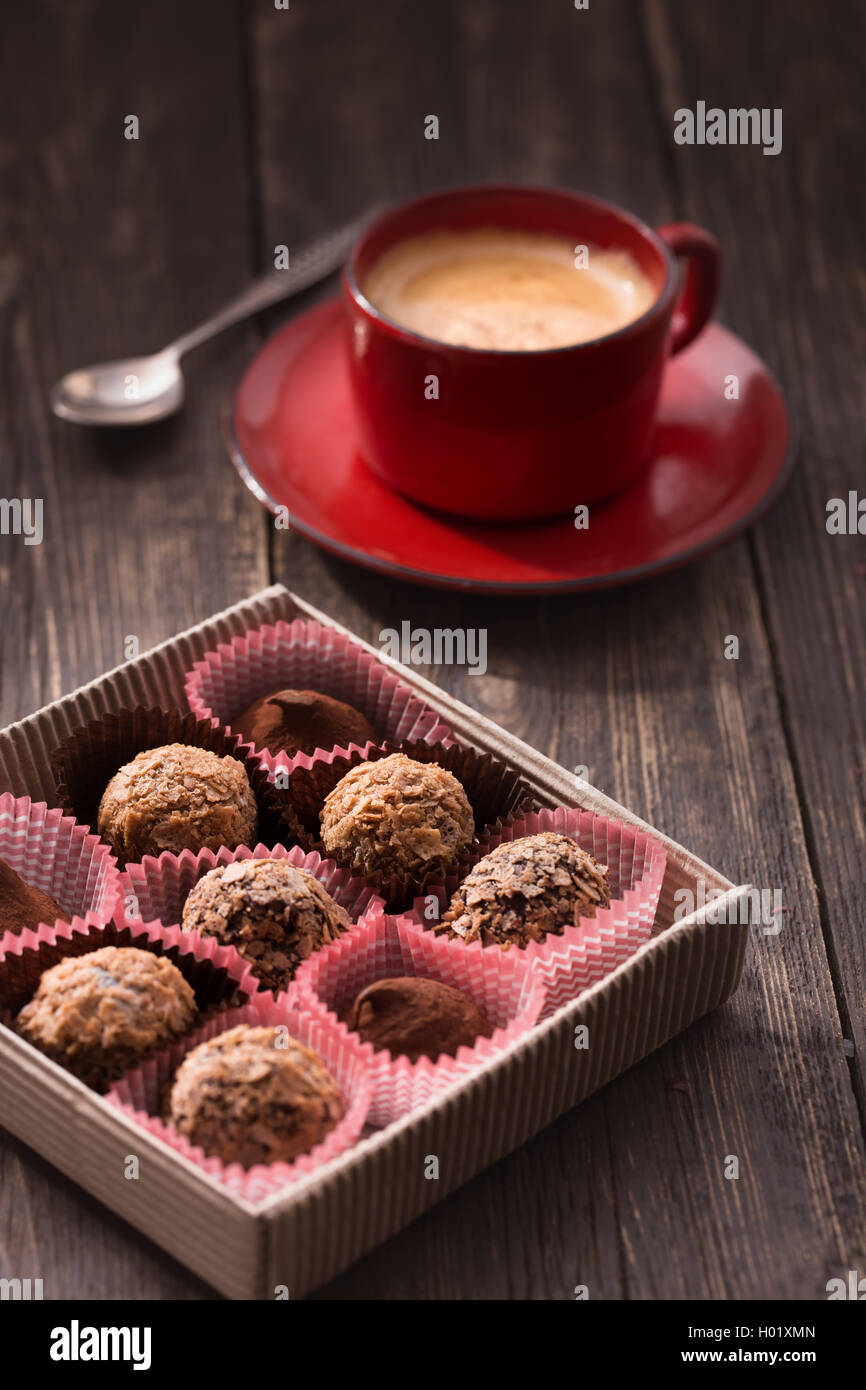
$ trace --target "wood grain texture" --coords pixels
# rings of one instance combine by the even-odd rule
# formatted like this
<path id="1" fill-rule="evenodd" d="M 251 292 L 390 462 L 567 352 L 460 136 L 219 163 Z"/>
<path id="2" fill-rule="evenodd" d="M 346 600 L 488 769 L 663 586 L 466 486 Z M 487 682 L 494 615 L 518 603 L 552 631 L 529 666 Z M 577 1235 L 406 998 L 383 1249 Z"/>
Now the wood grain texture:
<path id="1" fill-rule="evenodd" d="M 6 723 L 124 659 L 123 638 L 134 634 L 142 650 L 267 582 L 265 519 L 224 462 L 216 407 L 253 341 L 244 331 L 205 348 L 190 364 L 188 399 L 183 417 L 139 431 L 76 429 L 54 419 L 47 409 L 47 390 L 60 373 L 85 362 L 158 349 L 232 295 L 249 277 L 251 244 L 246 199 L 245 131 L 236 18 L 231 7 L 195 3 L 181 7 L 41 2 L 5 11 L 0 73 L 7 109 L 0 154 L 3 269 L 0 285 L 0 360 L 5 388 L 0 429 L 4 496 L 44 497 L 44 544 L 26 548 L 19 537 L 0 537 L 4 605 L 0 722 Z M 123 138 L 127 114 L 139 115 L 140 139 Z"/>
<path id="2" fill-rule="evenodd" d="M 774 672 L 748 540 L 681 573 L 606 595 L 538 601 L 438 594 L 363 574 L 282 535 L 274 550 L 276 576 L 375 642 L 380 631 L 407 618 L 420 627 L 481 626 L 488 630 L 489 671 L 482 679 L 449 668 L 431 673 L 447 688 L 568 766 L 589 765 L 591 780 L 740 880 L 784 892 L 785 928 L 778 938 L 757 933 L 744 984 L 731 1004 L 496 1168 L 514 1179 L 486 1176 L 331 1286 L 330 1296 L 568 1297 L 578 1281 L 599 1297 L 820 1297 L 827 1279 L 864 1249 L 862 1146 Z M 619 199 L 656 223 L 681 212 L 671 133 L 658 106 L 659 74 L 647 67 L 648 39 L 630 7 L 613 5 L 579 16 L 558 5 L 533 6 L 531 19 L 500 6 L 474 5 L 471 21 L 440 5 L 416 18 L 395 4 L 375 37 L 379 70 L 387 75 L 387 122 L 378 110 L 360 129 L 347 115 L 363 106 L 366 64 L 346 72 L 317 115 L 342 199 L 397 196 L 407 178 L 413 188 L 477 177 L 550 180 Z M 300 34 L 262 11 L 256 25 L 265 227 L 275 230 L 302 194 L 275 158 L 299 112 Z M 416 93 L 427 92 L 445 33 L 451 57 L 426 108 L 440 116 L 440 149 L 432 156 L 417 115 Z M 515 1262 L 489 1258 L 490 1233 L 510 1231 L 519 1224 L 530 1293 L 515 1278 Z M 516 1224 L 512 1208 L 530 1203 L 537 1172 L 559 1175 L 545 1190 L 547 1221 Z M 329 62 L 339 67 L 338 51 L 368 44 L 347 6 L 332 34 Z M 477 1258 L 466 1264 L 461 1231 L 477 1229 Z M 740 636 L 740 662 L 724 660 L 724 638 Z M 725 1155 L 741 1159 L 741 1180 L 723 1178 Z M 450 1267 L 431 1253 L 447 1242 L 458 1252 Z M 448 131 L 448 176 L 433 176 Z M 754 294 L 746 265 L 739 279 L 742 300 Z M 607 1175 L 599 1184 L 582 1176 L 594 1170 Z M 589 1237 L 610 1227 L 606 1242 Z"/>
<path id="3" fill-rule="evenodd" d="M 787 742 L 793 757 L 813 869 L 821 885 L 824 928 L 846 1037 L 854 1043 L 852 1070 L 862 1114 L 866 1115 L 866 907 L 860 887 L 866 867 L 866 519 L 860 535 L 827 534 L 827 504 L 831 498 L 866 497 L 866 401 L 861 386 L 866 348 L 866 285 L 862 252 L 866 202 L 862 181 L 851 174 L 866 163 L 866 132 L 862 116 L 862 60 L 866 31 L 863 7 L 849 2 L 834 7 L 832 24 L 821 6 L 788 6 L 782 38 L 785 61 L 778 61 L 778 14 L 740 1 L 727 7 L 724 45 L 713 42 L 712 8 L 656 3 L 646 9 L 648 43 L 658 77 L 658 119 L 668 125 L 676 108 L 706 97 L 719 106 L 759 105 L 783 110 L 782 153 L 765 158 L 757 148 L 677 148 L 676 163 L 682 214 L 712 224 L 729 257 L 724 311 L 728 322 L 776 367 L 796 405 L 801 436 L 799 468 L 772 521 L 753 532 L 761 604 L 778 676 Z"/>
<path id="4" fill-rule="evenodd" d="M 57 375 L 81 363 L 158 348 L 206 315 L 245 283 L 251 268 L 243 89 L 237 16 L 232 6 L 88 3 L 41 2 L 5 8 L 0 23 L 0 90 L 4 95 L 0 139 L 0 496 L 44 497 L 45 539 L 40 547 L 24 547 L 19 537 L 0 537 L 0 725 L 11 721 L 124 660 L 123 638 L 136 634 L 141 651 L 267 583 L 266 521 L 225 462 L 218 429 L 218 401 L 235 377 L 255 337 L 243 330 L 203 350 L 191 363 L 184 417 L 136 432 L 83 431 L 53 419 L 47 409 L 47 391 Z M 0 1146 L 0 1224 L 3 1272 L 44 1277 L 47 1297 L 208 1297 L 204 1286 L 5 1135 Z M 124 139 L 124 117 L 139 115 L 139 142 Z"/>
<path id="5" fill-rule="evenodd" d="M 72 10 L 57 3 L 24 7 L 0 59 L 0 91 L 15 98 L 0 137 L 0 452 L 4 493 L 46 496 L 46 543 L 36 550 L 0 538 L 2 712 L 12 719 L 118 660 L 121 636 L 137 631 L 144 647 L 265 583 L 269 573 L 374 643 L 385 626 L 486 627 L 490 666 L 482 678 L 446 666 L 426 674 L 567 766 L 588 765 L 592 781 L 735 878 L 782 891 L 786 910 L 778 937 L 755 931 L 743 983 L 735 998 L 333 1282 L 319 1297 L 568 1299 L 584 1283 L 593 1298 L 823 1298 L 826 1279 L 866 1263 L 863 1132 L 841 1038 L 853 1036 L 863 1057 L 863 717 L 863 540 L 825 535 L 825 500 L 862 484 L 863 407 L 853 372 L 862 355 L 862 193 L 847 174 L 859 149 L 855 6 L 833 27 L 805 1 L 760 14 L 749 4 L 598 4 L 581 13 L 559 0 L 526 5 L 379 2 L 375 20 L 352 0 L 294 0 L 288 12 L 265 3 L 135 7 L 92 2 Z M 269 526 L 224 463 L 215 405 L 257 339 L 253 330 L 232 335 L 196 360 L 183 420 L 134 437 L 87 436 L 47 419 L 45 387 L 73 363 L 159 345 L 226 297 L 283 242 L 292 245 L 378 201 L 469 179 L 557 182 L 621 201 L 652 222 L 690 215 L 720 236 L 727 260 L 723 317 L 777 367 L 803 426 L 802 462 L 787 495 L 753 533 L 687 570 L 608 594 L 540 600 L 439 594 L 362 573 Z M 46 1277 L 53 1296 L 202 1298 L 210 1291 L 14 1143 L 0 1149 L 0 1272 Z M 687 150 L 672 143 L 673 109 L 696 101 L 784 107 L 785 152 L 774 160 L 753 149 Z M 121 137 L 124 114 L 139 113 L 143 137 L 132 150 Z M 440 141 L 423 140 L 424 116 L 440 116 Z M 740 661 L 723 659 L 728 633 L 740 636 Z M 738 1181 L 722 1176 L 730 1154 L 741 1161 Z M 40 52 L 26 72 L 15 55 Z"/>

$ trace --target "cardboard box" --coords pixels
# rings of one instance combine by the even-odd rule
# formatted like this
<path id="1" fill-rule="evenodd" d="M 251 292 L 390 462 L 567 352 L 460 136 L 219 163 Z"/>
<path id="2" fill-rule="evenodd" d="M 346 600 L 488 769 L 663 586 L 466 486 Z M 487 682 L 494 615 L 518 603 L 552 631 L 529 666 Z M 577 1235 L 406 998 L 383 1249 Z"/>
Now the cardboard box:
<path id="1" fill-rule="evenodd" d="M 272 1298 L 280 1285 L 295 1299 L 324 1283 L 471 1178 L 732 995 L 740 980 L 748 932 L 748 913 L 739 908 L 750 886 L 736 886 L 681 846 L 654 831 L 667 848 L 667 867 L 653 938 L 628 961 L 437 1100 L 377 1133 L 284 1191 L 254 1206 L 240 1201 L 182 1157 L 168 1150 L 69 1074 L 0 1025 L 0 1123 L 229 1298 Z M 109 710 L 138 704 L 185 708 L 183 676 L 206 651 L 259 624 L 306 617 L 346 630 L 283 588 L 274 585 L 0 732 L 0 790 L 56 804 L 49 753 L 72 728 Z M 495 755 L 519 770 L 543 805 L 578 805 L 652 830 L 629 811 L 415 673 L 362 643 L 441 713 L 460 741 Z M 700 879 L 706 894 L 719 889 L 725 899 L 675 922 L 675 893 L 685 887 L 697 895 Z M 124 1178 L 124 1158 L 139 1155 L 140 1180 Z M 425 1177 L 425 1158 L 434 1153 L 439 1159 L 439 1180 Z M 575 1027 L 588 1026 L 590 1047 L 575 1049 Z"/>

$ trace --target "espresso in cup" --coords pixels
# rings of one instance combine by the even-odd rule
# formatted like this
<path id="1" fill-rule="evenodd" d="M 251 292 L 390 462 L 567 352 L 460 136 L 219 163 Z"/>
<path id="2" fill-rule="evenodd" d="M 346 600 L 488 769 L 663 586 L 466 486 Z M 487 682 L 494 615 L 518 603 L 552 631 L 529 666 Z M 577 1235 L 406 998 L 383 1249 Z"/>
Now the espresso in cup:
<path id="1" fill-rule="evenodd" d="M 381 214 L 360 236 L 343 271 L 346 358 L 360 455 L 379 480 L 422 506 L 476 521 L 522 523 L 576 515 L 576 508 L 602 501 L 633 483 L 650 455 L 666 364 L 701 332 L 713 310 L 720 256 L 714 239 L 701 229 L 679 222 L 654 231 L 628 212 L 586 195 L 518 185 L 478 185 L 437 191 Z M 495 535 L 489 544 L 520 553 L 520 541 Z M 633 512 L 628 523 L 640 529 L 641 517 Z M 651 528 L 653 498 L 645 519 Z"/>
<path id="2" fill-rule="evenodd" d="M 608 335 L 641 317 L 657 299 L 657 292 L 627 250 L 580 244 L 580 239 L 490 226 L 463 230 L 435 231 L 404 239 L 387 249 L 370 268 L 361 285 L 368 302 L 394 322 L 427 338 L 452 345 L 491 350 L 535 351 L 572 346 Z"/>

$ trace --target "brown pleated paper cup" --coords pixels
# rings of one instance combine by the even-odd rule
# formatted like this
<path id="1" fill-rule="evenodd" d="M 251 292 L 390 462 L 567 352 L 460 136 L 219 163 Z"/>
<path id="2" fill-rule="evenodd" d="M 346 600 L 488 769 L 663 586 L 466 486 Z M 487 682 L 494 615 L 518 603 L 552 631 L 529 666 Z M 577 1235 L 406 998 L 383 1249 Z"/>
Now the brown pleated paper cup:
<path id="1" fill-rule="evenodd" d="M 181 933 L 179 928 L 163 929 L 157 923 L 135 925 L 110 922 L 102 926 L 85 925 L 79 921 L 40 927 L 37 933 L 28 932 L 16 937 L 8 932 L 0 944 L 0 1020 L 14 1030 L 16 1016 L 35 994 L 42 974 L 66 958 L 83 956 L 105 947 L 132 947 L 168 957 L 183 975 L 194 992 L 201 1022 L 224 1009 L 241 1005 L 258 994 L 258 984 L 248 965 L 232 947 L 218 945 L 215 940 Z"/>
<path id="2" fill-rule="evenodd" d="M 325 856 L 330 853 L 321 841 L 320 818 L 325 798 L 349 770 L 364 761 L 377 761 L 398 752 L 420 762 L 437 764 L 451 773 L 463 786 L 473 812 L 476 837 L 499 821 L 536 805 L 530 790 L 516 771 L 490 754 L 483 754 L 459 745 L 429 744 L 417 740 L 395 744 L 386 743 L 370 750 L 316 757 L 309 767 L 296 766 L 289 778 L 291 812 L 305 837 L 301 842 L 305 849 L 316 849 Z M 391 912 L 408 908 L 430 879 L 442 876 L 432 871 L 426 875 L 367 873 L 368 880 L 385 899 Z"/>
<path id="3" fill-rule="evenodd" d="M 140 752 L 174 743 L 205 749 L 221 757 L 231 756 L 244 766 L 257 803 L 258 822 L 255 839 L 261 842 L 295 844 L 302 835 L 285 792 L 273 783 L 250 745 L 206 720 L 175 710 L 141 707 L 114 711 L 75 729 L 50 755 L 59 805 L 77 819 L 96 829 L 101 798 L 113 775 Z"/>

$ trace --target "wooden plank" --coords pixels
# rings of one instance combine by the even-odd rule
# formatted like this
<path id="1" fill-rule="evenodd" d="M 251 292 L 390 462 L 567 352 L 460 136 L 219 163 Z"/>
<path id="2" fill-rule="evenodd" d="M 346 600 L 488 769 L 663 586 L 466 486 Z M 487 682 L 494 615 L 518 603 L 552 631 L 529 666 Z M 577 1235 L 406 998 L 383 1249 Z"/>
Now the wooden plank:
<path id="1" fill-rule="evenodd" d="M 741 541 L 683 573 L 610 594 L 539 602 L 441 594 L 392 584 L 320 555 L 298 537 L 281 538 L 274 552 L 276 577 L 375 642 L 379 631 L 408 617 L 416 626 L 482 626 L 488 629 L 490 667 L 484 679 L 448 668 L 432 672 L 444 686 L 567 765 L 587 764 L 596 783 L 736 878 L 782 890 L 794 917 L 780 937 L 757 936 L 742 988 L 733 1001 L 336 1281 L 322 1297 L 571 1297 L 575 1283 L 588 1284 L 591 1297 L 823 1297 L 826 1279 L 850 1267 L 864 1249 L 862 1141 L 848 1079 L 817 902 L 748 542 Z M 284 238 L 290 217 L 307 233 L 350 214 L 367 200 L 468 178 L 533 177 L 611 196 L 657 222 L 679 210 L 667 129 L 661 124 L 646 59 L 646 37 L 629 5 L 612 4 L 581 13 L 551 2 L 517 15 L 491 3 L 413 9 L 381 5 L 375 33 L 351 4 L 256 17 L 255 44 L 265 243 Z M 425 149 L 420 122 L 433 111 L 450 140 Z M 716 6 L 712 32 L 700 37 L 724 54 L 727 16 Z M 724 661 L 724 636 L 740 635 L 741 661 Z M 741 1160 L 738 1182 L 722 1176 L 729 1153 Z M 291 173 L 283 156 L 294 139 Z"/>
<path id="2" fill-rule="evenodd" d="M 518 17 L 491 4 L 415 8 L 386 4 L 372 27 L 352 4 L 256 11 L 258 134 L 267 200 L 254 260 L 264 265 L 269 245 L 324 229 L 367 201 L 465 177 L 536 177 L 585 187 L 629 203 L 650 219 L 703 210 L 749 293 L 725 302 L 731 323 L 804 382 L 809 425 L 805 505 L 786 499 L 756 537 L 762 588 L 756 591 L 743 542 L 685 572 L 636 589 L 578 600 L 495 602 L 402 589 L 320 556 L 296 537 L 275 549 L 277 576 L 370 638 L 404 616 L 422 626 L 486 625 L 491 673 L 435 672 L 443 684 L 567 764 L 589 763 L 594 781 L 731 874 L 782 888 L 795 919 L 779 938 L 758 939 L 742 990 L 732 1002 L 335 1282 L 324 1296 L 569 1297 L 579 1282 L 595 1297 L 822 1297 L 827 1277 L 864 1264 L 862 1156 L 810 868 L 820 861 L 850 923 L 857 922 L 856 865 L 820 842 L 840 825 L 862 831 L 862 802 L 852 808 L 837 768 L 863 766 L 855 703 L 862 668 L 849 576 L 832 557 L 857 543 L 820 537 L 824 503 L 856 477 L 850 425 L 862 424 L 848 372 L 855 300 L 845 288 L 839 339 L 821 300 L 825 285 L 853 284 L 855 224 L 841 202 L 855 129 L 846 113 L 859 20 L 852 13 L 830 58 L 828 32 L 791 5 L 780 28 L 742 6 L 704 7 L 703 17 L 658 9 L 643 32 L 622 2 L 580 13 L 550 2 Z M 239 368 L 240 338 L 208 350 L 183 422 L 132 440 L 88 439 L 44 418 L 44 388 L 77 361 L 158 345 L 241 284 L 248 240 L 234 22 L 211 7 L 115 13 L 105 5 L 41 4 L 15 14 L 15 41 L 0 46 L 4 95 L 15 100 L 25 161 L 12 170 L 11 143 L 0 146 L 5 204 L 0 279 L 4 394 L 0 447 L 16 471 L 62 505 L 62 523 L 33 554 L 1 542 L 3 708 L 10 719 L 117 661 L 120 638 L 141 623 L 142 647 L 261 583 L 260 519 L 222 465 L 206 371 L 225 384 Z M 201 1297 L 203 1288 L 20 1149 L 0 1177 L 0 1215 L 15 1273 L 50 1271 L 56 1295 Z M 743 71 L 771 91 L 753 53 L 769 54 L 805 151 L 797 170 L 761 189 L 746 163 L 735 187 L 702 175 L 684 179 L 668 145 L 668 90 L 695 70 L 740 89 Z M 114 145 L 114 120 L 140 107 L 157 121 L 158 149 L 129 169 Z M 828 745 L 835 754 L 813 772 L 826 817 L 807 801 L 810 864 L 785 735 L 802 774 Z M 855 942 L 842 938 L 830 913 L 839 983 L 856 979 Z M 828 706 L 814 671 L 841 672 L 848 699 Z M 437 111 L 450 141 L 424 142 L 419 128 L 427 111 Z M 741 635 L 741 662 L 717 665 L 725 632 Z M 811 616 L 818 661 L 801 659 L 802 613 Z M 821 116 L 805 109 L 796 83 L 805 71 Z M 723 1182 L 725 1154 L 741 1156 L 740 1182 Z M 837 214 L 831 219 L 808 204 L 816 189 Z M 806 327 L 821 323 L 822 359 Z M 213 512 L 197 500 L 212 479 Z M 39 52 L 26 71 L 17 55 Z"/>
<path id="3" fill-rule="evenodd" d="M 25 548 L 20 537 L 0 537 L 0 725 L 17 718 L 124 659 L 124 638 L 133 633 L 142 650 L 268 582 L 266 521 L 224 459 L 218 428 L 218 401 L 238 373 L 254 339 L 242 330 L 204 350 L 190 366 L 187 403 L 182 418 L 133 433 L 83 431 L 49 417 L 46 392 L 57 375 L 81 363 L 158 348 L 237 292 L 250 274 L 251 231 L 246 193 L 245 112 L 236 19 L 232 8 L 199 1 L 179 6 L 159 0 L 145 8 L 93 0 L 73 6 L 47 0 L 4 13 L 0 79 L 6 110 L 0 153 L 0 452 L 4 495 L 44 498 L 44 544 Z M 46 1297 L 209 1297 L 206 1287 L 15 1142 L 4 1137 L 0 1150 L 0 1217 L 3 1274 L 44 1277 Z M 139 116 L 140 140 L 124 139 L 124 117 Z"/>
<path id="4" fill-rule="evenodd" d="M 89 431 L 54 420 L 47 410 L 47 390 L 60 373 L 93 360 L 158 349 L 237 291 L 249 275 L 250 230 L 245 202 L 244 121 L 236 26 L 230 10 L 197 3 L 141 9 L 92 2 L 71 7 L 55 2 L 17 8 L 0 59 L 0 78 L 10 111 L 0 152 L 3 260 L 0 281 L 0 360 L 6 387 L 0 429 L 5 495 L 44 498 L 44 543 L 27 548 L 20 537 L 0 537 L 3 608 L 0 723 L 6 723 L 124 659 L 124 638 L 135 635 L 142 650 L 267 582 L 265 519 L 225 461 L 219 434 L 218 403 L 249 352 L 252 339 L 242 331 L 205 348 L 190 365 L 188 400 L 182 417 L 139 431 Z M 126 114 L 140 118 L 139 141 L 123 138 Z"/>
<path id="5" fill-rule="evenodd" d="M 831 25 L 823 9 L 806 3 L 786 6 L 783 25 L 771 9 L 738 0 L 724 9 L 725 44 L 712 41 L 719 19 L 708 6 L 649 5 L 647 35 L 657 74 L 659 122 L 670 129 L 673 111 L 703 98 L 713 105 L 780 108 L 783 114 L 782 153 L 767 158 L 755 147 L 676 147 L 675 161 L 684 215 L 703 219 L 716 230 L 727 258 L 725 316 L 776 367 L 799 420 L 801 444 L 796 474 L 779 508 L 753 532 L 762 608 L 777 674 L 787 742 L 793 756 L 811 862 L 819 887 L 823 924 L 845 1036 L 853 1042 L 852 1074 L 862 1114 L 866 1117 L 866 910 L 862 890 L 866 811 L 866 518 L 860 535 L 827 533 L 829 499 L 865 498 L 863 454 L 866 424 L 862 377 L 866 340 L 863 300 L 862 247 L 866 200 L 862 181 L 851 175 L 866 159 L 862 111 L 862 59 L 866 30 L 863 7 L 851 2 L 835 6 Z M 774 58 L 781 39 L 785 61 Z"/>

